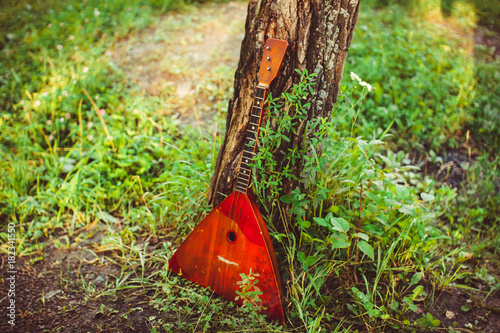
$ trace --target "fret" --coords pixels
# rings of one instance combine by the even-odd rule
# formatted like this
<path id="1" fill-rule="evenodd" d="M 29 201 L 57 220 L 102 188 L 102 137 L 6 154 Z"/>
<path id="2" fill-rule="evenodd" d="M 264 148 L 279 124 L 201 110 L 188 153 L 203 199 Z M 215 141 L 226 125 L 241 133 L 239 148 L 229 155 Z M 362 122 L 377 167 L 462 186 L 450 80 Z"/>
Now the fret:
<path id="1" fill-rule="evenodd" d="M 238 192 L 246 194 L 247 193 L 247 189 L 246 187 L 242 187 L 236 186 L 236 191 L 238 191 Z"/>
<path id="2" fill-rule="evenodd" d="M 239 176 L 247 176 L 245 177 L 249 178 L 249 175 L 252 173 L 250 168 L 242 168 L 242 166 L 240 167 Z"/>
<path id="3" fill-rule="evenodd" d="M 248 177 L 244 178 L 246 177 L 242 177 L 244 176 L 240 174 L 238 178 L 240 182 L 242 182 L 248 184 L 248 183 L 250 179 L 250 174 L 248 174 Z"/>
<path id="4" fill-rule="evenodd" d="M 241 161 L 241 166 L 239 167 L 246 167 L 247 172 L 248 171 L 251 171 L 251 169 L 249 165 L 252 161 L 252 159 L 248 158 L 243 158 L 245 159 Z"/>
<path id="5" fill-rule="evenodd" d="M 243 158 L 241 159 L 241 163 L 247 163 L 252 162 L 253 156 L 253 154 L 251 157 L 245 156 L 244 152 L 243 154 Z"/>
<path id="6" fill-rule="evenodd" d="M 250 162 L 253 161 L 254 154 L 249 153 L 247 153 L 251 156 L 245 155 L 245 153 L 243 153 L 243 157 L 250 161 Z"/>
<path id="7" fill-rule="evenodd" d="M 247 177 L 245 177 L 239 176 L 238 179 L 240 183 L 240 185 L 242 184 L 247 185 L 249 183 L 250 179 L 250 175 Z"/>
<path id="8" fill-rule="evenodd" d="M 249 151 L 245 149 L 244 148 L 244 152 L 252 154 L 255 154 L 254 150 L 253 152 L 253 148 L 252 146 L 252 151 Z"/>
<path id="9" fill-rule="evenodd" d="M 251 172 L 251 168 L 247 167 L 249 166 L 247 165 L 242 164 L 240 167 L 240 171 L 242 168 L 244 171 Z M 247 168 L 244 167 L 246 166 Z M 245 174 L 247 174 L 246 172 Z"/>
<path id="10" fill-rule="evenodd" d="M 248 184 L 248 181 L 245 182 L 240 180 L 241 179 L 238 179 L 237 184 L 238 185 L 241 187 L 243 187 L 247 188 Z"/>
<path id="11" fill-rule="evenodd" d="M 248 182 L 250 179 L 252 173 L 250 172 L 246 173 L 240 172 L 239 176 L 238 174 L 238 179 Z"/>
<path id="12" fill-rule="evenodd" d="M 246 193 L 250 183 L 252 171 L 248 163 L 252 163 L 254 157 L 256 153 L 255 151 L 259 128 L 262 118 L 264 100 L 267 92 L 267 88 L 256 87 L 253 105 L 250 114 L 245 141 L 244 142 L 244 147 L 240 164 L 236 186 L 236 190 L 243 193 Z"/>

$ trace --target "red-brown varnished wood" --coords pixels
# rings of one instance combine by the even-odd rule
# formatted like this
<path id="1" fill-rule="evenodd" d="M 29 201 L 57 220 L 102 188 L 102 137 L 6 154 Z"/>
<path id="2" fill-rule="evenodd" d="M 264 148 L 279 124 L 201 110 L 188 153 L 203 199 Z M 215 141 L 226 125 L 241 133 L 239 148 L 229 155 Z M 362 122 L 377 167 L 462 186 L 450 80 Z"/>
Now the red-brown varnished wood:
<path id="1" fill-rule="evenodd" d="M 281 284 L 277 261 L 271 239 L 266 226 L 256 204 L 252 194 L 246 194 L 235 191 L 218 205 L 191 233 L 171 258 L 169 262 L 169 269 L 174 272 L 204 287 L 210 287 L 213 291 L 229 300 L 241 305 L 242 301 L 241 296 L 236 302 L 237 290 L 241 290 L 237 282 L 242 280 L 240 274 L 259 274 L 256 286 L 264 293 L 260 296 L 263 308 L 262 312 L 270 319 L 284 321 L 284 315 L 281 296 Z"/>
<path id="2" fill-rule="evenodd" d="M 271 82 L 277 75 L 281 66 L 284 56 L 288 47 L 288 41 L 270 38 L 267 39 L 264 47 L 263 52 L 260 69 L 258 73 L 259 83 L 265 86 L 269 86 Z"/>

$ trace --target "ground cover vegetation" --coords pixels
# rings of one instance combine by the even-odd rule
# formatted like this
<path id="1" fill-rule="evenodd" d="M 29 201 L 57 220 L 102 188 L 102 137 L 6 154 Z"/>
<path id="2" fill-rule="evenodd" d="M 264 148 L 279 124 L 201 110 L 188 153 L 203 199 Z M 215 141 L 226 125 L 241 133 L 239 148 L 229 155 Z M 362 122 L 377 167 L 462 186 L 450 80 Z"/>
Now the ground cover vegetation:
<path id="1" fill-rule="evenodd" d="M 42 316 L 50 306 L 76 295 L 83 302 L 62 305 L 55 311 L 90 331 L 111 329 L 178 332 L 281 331 L 285 332 L 424 331 L 471 332 L 500 330 L 500 277 L 498 254 L 500 243 L 500 141 L 500 64 L 494 48 L 473 42 L 473 33 L 495 36 L 495 32 L 476 27 L 477 20 L 488 22 L 483 8 L 476 16 L 474 2 L 398 1 L 363 1 L 339 96 L 332 118 L 310 122 L 314 135 L 304 139 L 303 148 L 285 152 L 284 165 L 292 165 L 298 157 L 307 160 L 298 188 L 289 195 L 279 196 L 279 189 L 293 174 L 277 171 L 274 160 L 267 158 L 308 111 L 301 98 L 309 93 L 315 79 L 314 73 L 301 72 L 302 81 L 282 96 L 270 96 L 269 120 L 280 125 L 277 132 L 266 126 L 261 130 L 260 151 L 254 162 L 253 185 L 258 198 L 273 208 L 262 215 L 280 217 L 266 220 L 276 245 L 286 299 L 287 324 L 270 323 L 257 313 L 258 301 L 239 308 L 166 271 L 167 259 L 208 209 L 204 196 L 221 139 L 233 71 L 224 66 L 217 67 L 187 95 L 167 84 L 159 95 L 149 95 L 116 63 L 118 44 L 142 32 L 173 10 L 186 17 L 200 8 L 188 1 L 70 1 L 20 2 L 3 10 L 0 63 L 0 211 L 2 251 L 8 251 L 6 224 L 16 223 L 16 256 L 28 267 L 48 267 L 56 253 L 77 253 L 76 260 L 61 259 L 54 280 L 59 291 L 41 290 L 40 298 L 18 318 L 19 326 L 31 316 Z M 205 125 L 179 117 L 179 110 L 187 106 L 186 98 L 203 105 Z M 34 331 L 71 331 L 71 322 L 62 320 L 31 327 Z M 242 277 L 241 297 L 248 301 L 258 299 L 252 288 L 259 277 Z M 159 68 L 175 79 L 190 65 L 172 60 Z M 179 32 L 199 19 L 171 20 Z M 78 320 L 75 315 L 86 305 L 96 305 L 95 310 Z M 166 45 L 185 44 L 186 40 L 165 40 Z M 130 292 L 141 296 L 141 302 L 130 301 Z M 94 266 L 104 275 L 88 275 Z M 209 6 L 228 6 L 220 2 Z"/>

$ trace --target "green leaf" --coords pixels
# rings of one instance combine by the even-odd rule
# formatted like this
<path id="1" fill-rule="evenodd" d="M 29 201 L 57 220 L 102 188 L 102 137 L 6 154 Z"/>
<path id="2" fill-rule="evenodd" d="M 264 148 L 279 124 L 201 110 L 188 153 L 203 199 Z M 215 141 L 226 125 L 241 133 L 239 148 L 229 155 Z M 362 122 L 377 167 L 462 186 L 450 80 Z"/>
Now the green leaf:
<path id="1" fill-rule="evenodd" d="M 316 263 L 318 259 L 315 257 L 313 256 L 309 256 L 305 259 L 304 264 L 308 266 L 312 265 Z"/>
<path id="2" fill-rule="evenodd" d="M 416 211 L 414 205 L 403 205 L 403 206 L 399 208 L 399 211 L 405 214 L 409 215 L 414 216 L 416 215 Z"/>
<path id="3" fill-rule="evenodd" d="M 357 244 L 358 248 L 365 254 L 373 260 L 374 260 L 374 250 L 372 246 L 368 243 L 365 241 L 359 241 Z"/>
<path id="4" fill-rule="evenodd" d="M 424 274 L 422 272 L 418 272 L 414 274 L 411 280 L 410 285 L 411 286 L 419 282 L 422 278 Z"/>
<path id="5" fill-rule="evenodd" d="M 304 253 L 302 252 L 298 252 L 297 255 L 298 260 L 303 264 L 304 270 L 308 271 L 308 267 L 316 263 L 318 259 L 319 258 L 317 258 L 313 256 L 309 256 L 306 258 Z"/>
<path id="6" fill-rule="evenodd" d="M 363 233 L 357 233 L 353 234 L 354 237 L 358 237 L 364 239 L 366 241 L 370 240 L 369 239 L 369 236 Z"/>
<path id="7" fill-rule="evenodd" d="M 421 294 L 423 290 L 423 286 L 422 285 L 418 285 L 413 291 L 413 293 L 411 297 L 412 300 L 414 300 Z"/>
<path id="8" fill-rule="evenodd" d="M 421 196 L 424 201 L 432 201 L 436 198 L 434 196 L 426 193 L 421 193 Z"/>
<path id="9" fill-rule="evenodd" d="M 324 227 L 328 227 L 329 226 L 327 222 L 324 218 L 315 217 L 313 218 L 314 222 L 315 222 L 319 225 Z"/>
<path id="10" fill-rule="evenodd" d="M 350 229 L 349 224 L 349 222 L 342 218 L 338 218 L 332 217 L 330 221 L 333 229 L 341 232 L 345 233 Z"/>
<path id="11" fill-rule="evenodd" d="M 410 194 L 409 190 L 406 186 L 402 185 L 396 184 L 396 192 L 399 198 L 403 200 L 404 199 L 406 199 L 409 195 Z"/>
<path id="12" fill-rule="evenodd" d="M 337 235 L 333 237 L 331 242 L 332 246 L 332 249 L 343 248 L 348 248 L 351 244 L 351 242 L 349 242 L 347 237 L 345 234 L 339 233 Z"/>
<path id="13" fill-rule="evenodd" d="M 377 156 L 381 158 L 385 163 L 388 168 L 392 167 L 392 161 L 388 158 L 387 157 L 380 154 L 377 154 Z"/>
<path id="14" fill-rule="evenodd" d="M 312 224 L 308 221 L 300 219 L 298 222 L 301 226 L 301 227 L 305 228 L 309 228 L 311 225 Z"/>
<path id="15" fill-rule="evenodd" d="M 291 195 L 285 195 L 281 197 L 280 200 L 285 203 L 289 204 L 293 202 L 293 199 Z"/>

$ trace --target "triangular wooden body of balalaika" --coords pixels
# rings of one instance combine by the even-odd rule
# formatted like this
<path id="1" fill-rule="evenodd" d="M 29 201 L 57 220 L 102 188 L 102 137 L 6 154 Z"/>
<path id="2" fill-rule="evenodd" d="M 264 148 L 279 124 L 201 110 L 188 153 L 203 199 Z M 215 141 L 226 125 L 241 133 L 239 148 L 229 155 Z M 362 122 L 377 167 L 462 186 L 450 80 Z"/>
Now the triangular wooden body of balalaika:
<path id="1" fill-rule="evenodd" d="M 241 306 L 242 302 L 241 296 L 236 302 L 237 290 L 241 291 L 240 286 L 236 283 L 242 280 L 240 274 L 259 274 L 256 286 L 264 293 L 259 296 L 262 300 L 263 312 L 270 319 L 284 321 L 284 315 L 282 305 L 281 284 L 277 262 L 273 246 L 267 228 L 251 194 L 246 194 L 235 191 L 221 202 L 191 233 L 181 245 L 169 261 L 169 269 L 174 272 L 204 287 L 210 287 L 212 291 Z"/>

